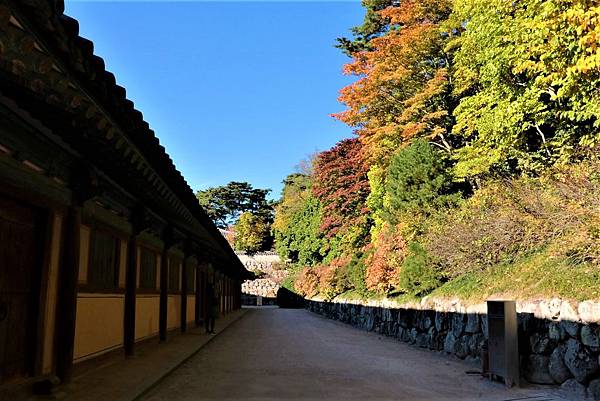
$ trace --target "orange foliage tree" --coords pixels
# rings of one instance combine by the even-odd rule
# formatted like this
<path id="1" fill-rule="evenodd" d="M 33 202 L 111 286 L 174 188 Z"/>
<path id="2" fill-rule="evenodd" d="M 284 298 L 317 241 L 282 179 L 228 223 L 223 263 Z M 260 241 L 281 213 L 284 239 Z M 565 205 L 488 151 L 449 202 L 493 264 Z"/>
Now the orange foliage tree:
<path id="1" fill-rule="evenodd" d="M 371 40 L 369 49 L 353 54 L 353 61 L 344 67 L 344 73 L 359 77 L 357 81 L 341 90 L 339 100 L 347 106 L 346 110 L 333 116 L 355 128 L 365 148 L 365 154 L 370 164 L 384 164 L 399 146 L 415 137 L 427 137 L 443 148 L 450 150 L 451 146 L 446 136 L 451 124 L 448 102 L 449 86 L 448 66 L 449 62 L 444 50 L 447 37 L 441 34 L 440 24 L 447 19 L 451 9 L 449 0 L 404 0 L 400 5 L 379 11 L 380 15 L 389 21 L 389 30 L 384 34 Z"/>
<path id="2" fill-rule="evenodd" d="M 362 156 L 362 146 L 357 138 L 342 140 L 331 149 L 322 153 L 317 157 L 314 170 L 313 194 L 320 200 L 324 217 L 321 224 L 321 230 L 325 237 L 329 239 L 351 235 L 354 247 L 364 244 L 368 233 L 368 211 L 366 207 L 366 199 L 369 193 L 369 187 L 367 175 L 368 170 Z M 343 254 L 340 249 L 334 257 Z"/>

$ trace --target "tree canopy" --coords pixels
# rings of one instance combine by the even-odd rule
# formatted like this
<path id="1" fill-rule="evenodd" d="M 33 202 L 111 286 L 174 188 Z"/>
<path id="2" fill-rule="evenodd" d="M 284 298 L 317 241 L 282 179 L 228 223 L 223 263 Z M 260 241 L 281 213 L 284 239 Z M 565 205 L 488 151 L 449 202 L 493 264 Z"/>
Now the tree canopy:
<path id="1" fill-rule="evenodd" d="M 197 191 L 197 197 L 201 205 L 208 215 L 219 228 L 226 228 L 235 223 L 242 213 L 248 212 L 263 219 L 268 223 L 272 222 L 273 216 L 273 204 L 265 198 L 272 191 L 269 189 L 263 189 L 253 188 L 252 185 L 246 182 L 235 182 L 233 181 L 223 186 L 214 187 L 203 190 Z"/>
<path id="2" fill-rule="evenodd" d="M 522 210 L 503 213 L 508 200 L 488 189 L 497 187 L 496 181 L 512 180 L 522 186 L 528 179 L 540 179 L 539 186 L 527 182 L 529 192 L 548 200 L 542 182 L 555 172 L 596 158 L 600 144 L 600 7 L 590 0 L 524 0 L 516 2 L 494 0 L 363 0 L 365 15 L 361 25 L 352 28 L 352 38 L 338 38 L 337 47 L 351 58 L 342 71 L 356 80 L 340 90 L 339 99 L 346 108 L 333 116 L 353 128 L 355 135 L 318 154 L 305 172 L 288 176 L 275 218 L 276 249 L 283 257 L 303 268 L 295 288 L 308 295 L 320 292 L 329 298 L 349 289 L 360 292 L 426 294 L 464 265 L 476 266 L 492 253 L 494 262 L 518 255 L 519 244 L 506 245 L 503 238 L 517 238 L 528 230 L 513 223 Z M 440 232 L 464 239 L 458 248 L 450 250 Z M 464 254 L 477 255 L 489 246 L 498 250 L 472 258 L 473 262 L 464 262 Z M 462 227 L 473 223 L 461 233 L 448 233 L 452 226 Z M 475 224 L 479 219 L 492 221 L 484 229 Z M 525 218 L 519 223 L 542 218 L 543 213 Z M 537 203 L 523 195 L 530 211 Z M 586 182 L 582 194 L 594 185 Z M 583 176 L 594 176 L 593 171 L 584 171 Z"/>
<path id="3" fill-rule="evenodd" d="M 236 251 L 237 250 L 251 253 L 271 249 L 273 240 L 271 232 L 271 226 L 274 216 L 274 204 L 266 198 L 271 190 L 254 188 L 248 182 L 231 182 L 226 185 L 212 188 L 197 192 L 197 197 L 201 205 L 218 228 L 233 230 L 233 232 L 228 239 Z"/>

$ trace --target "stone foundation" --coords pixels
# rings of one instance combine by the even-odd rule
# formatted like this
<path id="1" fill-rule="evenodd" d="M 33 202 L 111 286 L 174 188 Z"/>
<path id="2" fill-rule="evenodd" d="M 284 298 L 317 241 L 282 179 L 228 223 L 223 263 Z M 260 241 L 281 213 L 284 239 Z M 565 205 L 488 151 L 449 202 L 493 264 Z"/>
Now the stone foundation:
<path id="1" fill-rule="evenodd" d="M 560 318 L 560 311 L 565 305 L 554 305 L 550 302 L 542 305 L 543 312 L 539 314 L 540 302 L 534 311 L 518 311 L 519 350 L 521 363 L 521 376 L 531 383 L 560 385 L 573 399 L 587 397 L 592 400 L 600 400 L 600 369 L 599 365 L 600 343 L 600 329 L 595 316 L 589 311 L 596 308 L 586 304 L 579 313 L 574 310 Z M 440 311 L 432 309 L 401 308 L 374 306 L 346 303 L 337 303 L 309 300 L 306 307 L 311 311 L 351 325 L 357 328 L 396 338 L 419 347 L 448 353 L 462 359 L 478 360 L 487 338 L 487 317 L 481 305 L 462 311 Z"/>

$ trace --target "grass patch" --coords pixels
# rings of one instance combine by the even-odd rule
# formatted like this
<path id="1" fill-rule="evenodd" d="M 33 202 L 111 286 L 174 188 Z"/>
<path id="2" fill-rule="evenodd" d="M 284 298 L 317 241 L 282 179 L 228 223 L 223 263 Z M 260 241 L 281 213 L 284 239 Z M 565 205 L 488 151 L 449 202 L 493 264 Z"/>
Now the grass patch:
<path id="1" fill-rule="evenodd" d="M 498 296 L 516 299 L 528 299 L 558 297 L 575 301 L 582 301 L 588 299 L 600 299 L 600 267 L 590 263 L 574 264 L 567 257 L 556 257 L 546 250 L 522 258 L 510 264 L 502 264 L 494 266 L 482 272 L 467 273 L 446 283 L 429 294 L 433 297 L 457 297 L 466 301 L 479 302 L 493 296 Z"/>

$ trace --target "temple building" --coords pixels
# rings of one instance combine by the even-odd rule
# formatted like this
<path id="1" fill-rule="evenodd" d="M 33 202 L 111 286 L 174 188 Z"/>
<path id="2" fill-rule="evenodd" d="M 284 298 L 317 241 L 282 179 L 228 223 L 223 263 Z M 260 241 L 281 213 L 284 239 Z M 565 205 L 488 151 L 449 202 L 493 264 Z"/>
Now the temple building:
<path id="1" fill-rule="evenodd" d="M 109 352 L 133 355 L 139 342 L 166 342 L 174 331 L 180 332 L 201 323 L 207 311 L 207 287 L 214 286 L 223 314 L 240 307 L 241 282 L 251 277 L 199 204 L 193 192 L 149 126 L 104 65 L 103 59 L 93 54 L 93 43 L 78 36 L 78 22 L 64 14 L 63 0 L 0 0 L 0 386 L 25 386 L 49 376 L 68 381 L 78 364 Z"/>

